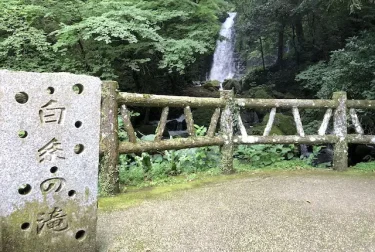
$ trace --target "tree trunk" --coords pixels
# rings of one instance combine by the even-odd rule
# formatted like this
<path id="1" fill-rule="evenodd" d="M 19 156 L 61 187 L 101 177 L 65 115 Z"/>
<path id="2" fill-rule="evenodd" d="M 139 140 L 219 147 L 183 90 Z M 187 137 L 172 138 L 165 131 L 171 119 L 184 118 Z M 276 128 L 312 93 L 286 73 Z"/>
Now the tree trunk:
<path id="1" fill-rule="evenodd" d="M 298 17 L 295 22 L 295 29 L 297 41 L 297 48 L 298 52 L 297 59 L 297 64 L 299 64 L 301 60 L 301 56 L 303 56 L 304 46 L 304 34 L 302 22 L 302 18 L 300 17 Z"/>
<path id="2" fill-rule="evenodd" d="M 90 67 L 87 61 L 86 52 L 84 48 L 84 47 L 83 43 L 81 39 L 79 39 L 78 42 L 78 44 L 80 48 L 83 59 L 85 65 L 86 71 L 90 71 Z"/>
<path id="3" fill-rule="evenodd" d="M 295 26 L 292 26 L 292 39 L 293 47 L 295 52 L 296 62 L 298 66 L 300 62 L 300 51 L 299 44 L 300 43 L 296 42 L 296 34 L 295 30 L 296 30 Z"/>
<path id="4" fill-rule="evenodd" d="M 284 32 L 285 26 L 286 25 L 282 24 L 278 33 L 278 51 L 276 65 L 281 68 L 283 63 L 284 47 Z"/>
<path id="5" fill-rule="evenodd" d="M 263 44 L 262 37 L 259 38 L 260 43 L 260 47 L 262 60 L 263 70 L 265 70 L 265 64 L 264 55 Z"/>
<path id="6" fill-rule="evenodd" d="M 136 71 L 132 71 L 132 76 L 136 87 L 136 91 L 139 92 L 141 92 L 142 86 L 139 79 L 138 75 Z"/>
<path id="7" fill-rule="evenodd" d="M 300 51 L 304 50 L 303 49 L 304 41 L 304 34 L 302 21 L 301 17 L 298 17 L 295 23 L 296 34 L 299 47 L 300 47 Z"/>

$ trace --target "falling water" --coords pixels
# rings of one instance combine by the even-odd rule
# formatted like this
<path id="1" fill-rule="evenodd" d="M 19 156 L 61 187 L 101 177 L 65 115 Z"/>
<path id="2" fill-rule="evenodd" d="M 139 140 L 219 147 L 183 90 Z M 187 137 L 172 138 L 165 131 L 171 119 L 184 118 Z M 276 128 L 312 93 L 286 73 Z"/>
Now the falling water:
<path id="1" fill-rule="evenodd" d="M 226 79 L 230 79 L 234 77 L 235 73 L 234 48 L 234 20 L 237 14 L 238 13 L 229 13 L 229 16 L 223 24 L 221 28 L 220 35 L 226 39 L 216 41 L 218 42 L 215 50 L 213 64 L 210 73 L 209 80 L 217 80 L 221 83 Z"/>

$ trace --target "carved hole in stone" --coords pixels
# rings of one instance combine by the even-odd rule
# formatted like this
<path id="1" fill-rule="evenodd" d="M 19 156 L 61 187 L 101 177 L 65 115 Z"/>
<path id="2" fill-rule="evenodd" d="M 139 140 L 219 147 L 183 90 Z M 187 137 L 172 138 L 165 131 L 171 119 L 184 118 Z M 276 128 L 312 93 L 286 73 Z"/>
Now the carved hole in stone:
<path id="1" fill-rule="evenodd" d="M 25 104 L 27 102 L 29 97 L 28 96 L 25 92 L 20 92 L 16 94 L 15 97 L 16 101 L 21 104 Z"/>
<path id="2" fill-rule="evenodd" d="M 77 154 L 81 154 L 84 150 L 84 146 L 81 144 L 77 144 L 74 148 L 74 152 Z"/>
<path id="3" fill-rule="evenodd" d="M 69 198 L 70 197 L 74 197 L 76 195 L 76 191 L 74 190 L 70 190 L 68 193 Z"/>
<path id="4" fill-rule="evenodd" d="M 55 91 L 56 90 L 52 87 L 48 87 L 47 90 L 48 94 L 53 94 Z"/>
<path id="5" fill-rule="evenodd" d="M 56 173 L 58 171 L 58 167 L 55 166 L 51 168 L 50 171 L 52 173 Z"/>
<path id="6" fill-rule="evenodd" d="M 23 184 L 18 190 L 19 194 L 24 195 L 25 195 L 29 194 L 32 188 L 31 185 L 27 184 Z"/>
<path id="7" fill-rule="evenodd" d="M 22 230 L 26 230 L 30 228 L 30 223 L 26 222 L 22 224 L 21 227 Z"/>
<path id="8" fill-rule="evenodd" d="M 76 233 L 75 238 L 80 241 L 84 240 L 85 236 L 86 238 L 86 234 L 85 230 L 80 230 Z"/>
<path id="9" fill-rule="evenodd" d="M 28 132 L 23 130 L 22 130 L 18 132 L 18 136 L 21 138 L 26 138 L 28 136 Z"/>
<path id="10" fill-rule="evenodd" d="M 78 128 L 80 128 L 82 126 L 82 122 L 80 121 L 76 121 L 75 123 L 75 127 Z"/>
<path id="11" fill-rule="evenodd" d="M 73 91 L 77 94 L 81 94 L 82 93 L 84 88 L 82 84 L 75 84 L 73 87 Z"/>

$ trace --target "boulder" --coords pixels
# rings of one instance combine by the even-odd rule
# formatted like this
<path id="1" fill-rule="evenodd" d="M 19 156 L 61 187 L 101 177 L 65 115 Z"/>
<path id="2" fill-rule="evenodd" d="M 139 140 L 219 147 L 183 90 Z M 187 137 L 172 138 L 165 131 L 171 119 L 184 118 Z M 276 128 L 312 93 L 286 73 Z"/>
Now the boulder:
<path id="1" fill-rule="evenodd" d="M 275 114 L 275 118 L 273 126 L 271 130 L 270 135 L 295 135 L 296 133 L 296 129 L 293 117 L 279 113 Z M 262 123 L 252 128 L 252 134 L 257 135 L 262 135 L 269 119 L 269 114 L 267 114 L 263 119 Z"/>
<path id="2" fill-rule="evenodd" d="M 237 94 L 242 92 L 242 86 L 241 81 L 234 79 L 226 79 L 223 83 L 223 89 L 226 90 L 230 90 L 234 89 L 234 92 Z"/>
<path id="3" fill-rule="evenodd" d="M 220 81 L 216 80 L 209 80 L 211 81 L 206 81 L 202 86 L 202 87 L 210 90 L 213 89 L 219 89 L 220 87 Z"/>

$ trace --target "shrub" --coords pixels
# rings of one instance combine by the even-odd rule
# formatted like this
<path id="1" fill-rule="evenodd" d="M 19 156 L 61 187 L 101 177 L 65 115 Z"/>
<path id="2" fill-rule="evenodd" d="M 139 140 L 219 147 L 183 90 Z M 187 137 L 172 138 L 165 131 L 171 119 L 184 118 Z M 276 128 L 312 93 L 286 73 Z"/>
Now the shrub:
<path id="1" fill-rule="evenodd" d="M 264 145 L 260 144 L 258 145 L 253 145 L 249 146 L 245 145 L 239 145 L 235 152 L 234 156 L 241 160 L 248 162 L 252 166 L 259 167 L 259 168 L 267 166 L 283 160 L 289 160 L 295 157 L 295 152 L 294 154 L 295 149 L 294 145 Z"/>

